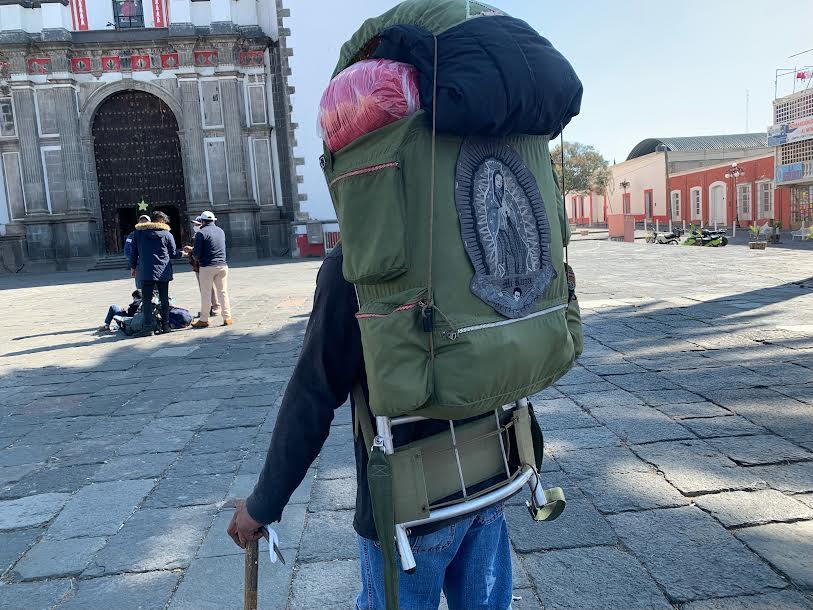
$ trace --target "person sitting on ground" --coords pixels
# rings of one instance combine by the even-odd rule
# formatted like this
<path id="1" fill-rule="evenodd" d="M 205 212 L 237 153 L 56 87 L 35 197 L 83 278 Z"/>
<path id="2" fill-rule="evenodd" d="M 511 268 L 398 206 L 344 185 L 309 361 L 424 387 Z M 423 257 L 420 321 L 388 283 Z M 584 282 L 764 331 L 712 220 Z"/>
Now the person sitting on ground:
<path id="1" fill-rule="evenodd" d="M 115 316 L 125 316 L 130 317 L 134 316 L 142 302 L 142 295 L 141 290 L 136 289 L 132 294 L 133 301 L 125 308 L 115 304 L 110 304 L 104 323 L 99 329 L 101 331 L 110 331 L 112 321 Z"/>

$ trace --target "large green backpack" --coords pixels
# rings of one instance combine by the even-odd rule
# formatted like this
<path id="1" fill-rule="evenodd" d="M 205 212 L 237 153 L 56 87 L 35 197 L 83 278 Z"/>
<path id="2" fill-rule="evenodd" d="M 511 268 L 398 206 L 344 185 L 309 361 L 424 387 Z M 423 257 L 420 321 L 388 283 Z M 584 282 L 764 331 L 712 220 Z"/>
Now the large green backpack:
<path id="1" fill-rule="evenodd" d="M 583 339 L 573 273 L 565 263 L 564 248 L 570 236 L 562 201 L 551 166 L 548 137 L 519 135 L 502 138 L 461 137 L 434 132 L 430 113 L 422 111 L 363 136 L 334 154 L 325 148 L 322 165 L 340 225 L 345 278 L 357 288 L 358 313 L 369 392 L 369 409 L 378 419 L 420 416 L 433 419 L 462 420 L 496 411 L 499 439 L 484 420 L 466 423 L 458 430 L 395 449 L 371 426 L 360 390 L 356 392 L 356 425 L 366 427 L 367 446 L 375 433 L 378 450 L 371 453 L 368 475 L 376 526 L 385 556 L 388 609 L 397 607 L 397 584 L 394 580 L 393 524 L 416 523 L 462 487 L 458 481 L 477 484 L 505 468 L 512 478 L 524 469 L 542 464 L 541 434 L 523 398 L 545 389 L 568 371 L 582 350 Z M 366 23 L 343 48 L 336 74 L 358 59 L 365 44 L 390 24 L 415 23 L 437 34 L 488 7 L 475 2 L 411 0 Z M 534 505 L 532 512 L 537 521 L 557 516 L 565 502 L 558 494 L 547 512 Z M 510 466 L 498 450 L 509 428 L 514 433 Z M 453 462 L 466 442 L 469 464 Z M 504 413 L 499 408 L 517 401 L 518 409 Z"/>
<path id="2" fill-rule="evenodd" d="M 435 141 L 434 217 L 430 219 L 432 173 L 432 129 L 426 113 L 421 112 L 358 139 L 334 155 L 325 151 L 324 169 L 339 221 L 343 249 L 345 278 L 356 286 L 359 303 L 359 318 L 372 412 L 376 415 L 396 416 L 410 414 L 443 419 L 465 419 L 540 391 L 566 373 L 582 350 L 582 336 L 578 303 L 569 294 L 563 249 L 569 230 L 550 164 L 548 138 L 541 136 L 514 136 L 499 140 L 476 140 L 438 134 Z M 525 187 L 530 194 L 538 193 L 539 199 L 521 198 L 539 224 L 533 230 L 547 239 L 535 269 L 505 286 L 490 270 L 487 254 L 473 261 L 464 241 L 489 212 L 489 193 L 481 194 L 481 201 L 467 202 L 465 190 L 484 188 L 493 159 L 499 160 L 505 188 Z M 496 241 L 509 241 L 512 218 L 498 229 Z M 509 317 L 511 303 L 504 303 L 506 298 L 517 299 L 522 316 Z M 466 173 L 476 185 L 455 183 Z M 539 284 L 547 286 L 537 295 Z"/>

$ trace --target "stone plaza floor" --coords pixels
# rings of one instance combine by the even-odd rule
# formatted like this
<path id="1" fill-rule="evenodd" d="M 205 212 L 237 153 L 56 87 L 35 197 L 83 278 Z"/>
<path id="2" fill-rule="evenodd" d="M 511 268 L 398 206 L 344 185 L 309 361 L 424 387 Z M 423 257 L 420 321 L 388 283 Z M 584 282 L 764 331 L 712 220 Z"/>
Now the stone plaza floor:
<path id="1" fill-rule="evenodd" d="M 762 608 L 813 609 L 813 254 L 805 251 L 690 248 L 586 241 L 571 246 L 586 334 L 585 354 L 571 373 L 532 400 L 546 434 L 545 484 L 564 487 L 569 503 L 561 519 L 549 524 L 533 524 L 517 495 L 505 508 L 513 545 L 515 608 L 743 610 Z M 319 261 L 236 266 L 230 276 L 235 325 L 136 340 L 94 333 L 110 303 L 127 304 L 133 283 L 116 271 L 0 277 L 0 608 L 159 609 L 242 608 L 243 554 L 224 533 L 231 511 L 223 506 L 226 498 L 246 496 L 257 478 L 307 321 Z M 273 565 L 261 554 L 260 608 L 352 608 L 359 584 L 356 542 L 351 527 L 355 487 L 349 408 L 339 408 L 326 447 L 291 500 L 277 529 L 287 563 Z M 198 310 L 192 272 L 182 271 L 170 287 L 179 304 Z"/>

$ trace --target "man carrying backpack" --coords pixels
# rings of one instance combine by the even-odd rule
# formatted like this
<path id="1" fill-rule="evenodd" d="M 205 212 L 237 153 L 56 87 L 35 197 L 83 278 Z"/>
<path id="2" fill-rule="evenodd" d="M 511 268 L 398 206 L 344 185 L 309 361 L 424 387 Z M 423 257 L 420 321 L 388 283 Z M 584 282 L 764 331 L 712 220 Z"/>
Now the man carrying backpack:
<path id="1" fill-rule="evenodd" d="M 216 291 L 223 318 L 223 326 L 232 326 L 232 319 L 228 294 L 228 268 L 226 256 L 226 242 L 224 230 L 215 225 L 216 217 L 211 211 L 204 211 L 196 220 L 201 221 L 201 226 L 195 235 L 194 244 L 191 250 L 191 256 L 199 263 L 199 282 L 201 298 L 200 318 L 192 324 L 193 328 L 209 328 L 209 317 L 212 310 L 212 291 Z M 188 246 L 185 254 L 190 254 Z"/>
<path id="2" fill-rule="evenodd" d="M 137 224 L 128 259 L 131 270 L 131 276 L 141 282 L 144 295 L 142 310 L 146 321 L 153 321 L 153 310 L 152 295 L 157 289 L 160 301 L 161 333 L 170 332 L 169 317 L 169 283 L 173 278 L 172 258 L 182 257 L 182 252 L 177 250 L 174 238 L 170 232 L 169 217 L 162 212 L 154 212 L 152 221 Z"/>
<path id="3" fill-rule="evenodd" d="M 353 386 L 359 381 L 366 397 L 367 388 L 354 287 L 342 277 L 342 248 L 338 245 L 326 258 L 318 274 L 312 311 L 299 358 L 283 399 L 263 470 L 252 494 L 237 509 L 227 530 L 235 543 L 244 548 L 249 541 L 260 539 L 263 525 L 278 521 L 289 498 L 302 481 L 328 436 L 335 410 L 344 403 Z M 404 610 L 436 608 L 443 589 L 450 609 L 484 608 L 505 609 L 510 607 L 512 596 L 510 547 L 502 502 L 464 516 L 453 522 L 442 522 L 412 529 L 410 539 L 418 561 L 417 573 L 399 578 L 400 608 Z M 384 564 L 376 532 L 367 478 L 368 449 L 360 435 L 355 442 L 357 488 L 354 527 L 357 533 L 362 572 L 362 588 L 356 607 L 366 609 L 384 609 Z M 448 430 L 448 422 L 428 420 L 396 427 L 394 434 L 398 445 Z"/>

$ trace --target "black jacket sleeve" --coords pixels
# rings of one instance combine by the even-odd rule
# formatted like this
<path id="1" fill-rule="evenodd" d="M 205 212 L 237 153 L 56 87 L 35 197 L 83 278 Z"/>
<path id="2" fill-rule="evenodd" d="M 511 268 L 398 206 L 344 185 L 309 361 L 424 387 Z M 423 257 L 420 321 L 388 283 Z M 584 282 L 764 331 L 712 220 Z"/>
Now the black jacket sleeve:
<path id="1" fill-rule="evenodd" d="M 306 330 L 302 350 L 282 402 L 263 470 L 251 496 L 247 500 L 248 513 L 258 522 L 269 523 L 280 520 L 282 512 L 290 497 L 302 481 L 308 469 L 319 453 L 328 436 L 335 409 L 344 403 L 362 370 L 362 350 L 359 328 L 355 316 L 357 306 L 354 288 L 342 277 L 340 249 L 324 261 L 317 278 L 313 309 Z"/>

